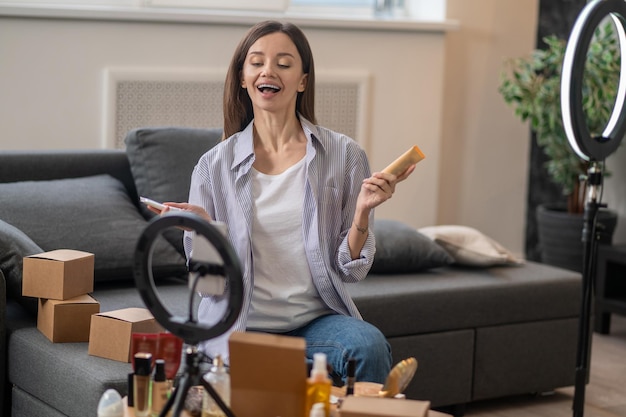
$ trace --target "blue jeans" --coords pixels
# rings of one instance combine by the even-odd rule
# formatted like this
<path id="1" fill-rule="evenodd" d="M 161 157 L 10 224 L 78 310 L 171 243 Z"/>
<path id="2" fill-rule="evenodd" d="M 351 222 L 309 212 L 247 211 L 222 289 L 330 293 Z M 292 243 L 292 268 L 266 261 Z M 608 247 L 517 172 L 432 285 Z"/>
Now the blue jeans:
<path id="1" fill-rule="evenodd" d="M 354 358 L 356 362 L 356 381 L 364 381 L 380 383 L 384 383 L 392 365 L 391 348 L 382 333 L 374 326 L 364 321 L 343 315 L 334 314 L 320 317 L 302 327 L 283 334 L 291 336 L 303 337 L 306 341 L 306 358 L 311 361 L 314 353 L 322 352 L 326 354 L 328 364 L 332 366 L 333 372 L 331 378 L 335 381 L 339 379 L 345 384 L 347 376 L 347 364 L 349 358 Z"/>

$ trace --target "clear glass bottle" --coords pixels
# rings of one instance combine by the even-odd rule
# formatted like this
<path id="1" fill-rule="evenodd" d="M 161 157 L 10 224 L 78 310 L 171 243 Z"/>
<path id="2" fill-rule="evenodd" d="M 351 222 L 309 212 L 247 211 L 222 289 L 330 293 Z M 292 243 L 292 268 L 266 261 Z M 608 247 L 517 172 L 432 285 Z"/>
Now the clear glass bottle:
<path id="1" fill-rule="evenodd" d="M 211 385 L 226 405 L 230 407 L 230 376 L 226 368 L 220 355 L 217 355 L 213 361 L 213 365 L 208 373 L 202 378 Z M 205 389 L 204 389 L 203 394 L 202 417 L 225 417 L 225 413 L 222 410 Z"/>
<path id="2" fill-rule="evenodd" d="M 330 415 L 330 401 L 332 382 L 328 375 L 327 362 L 327 356 L 323 353 L 314 353 L 314 359 L 313 366 L 311 370 L 310 376 L 307 380 L 307 388 L 305 404 L 305 415 L 309 415 L 314 404 L 319 403 L 324 403 L 324 415 L 327 417 Z"/>

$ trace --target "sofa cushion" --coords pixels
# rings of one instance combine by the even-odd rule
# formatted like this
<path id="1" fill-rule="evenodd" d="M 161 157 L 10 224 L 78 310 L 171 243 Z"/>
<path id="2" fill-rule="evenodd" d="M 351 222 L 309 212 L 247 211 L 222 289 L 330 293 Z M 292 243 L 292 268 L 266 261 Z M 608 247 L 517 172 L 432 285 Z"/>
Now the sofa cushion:
<path id="1" fill-rule="evenodd" d="M 440 226 L 431 226 L 418 229 L 418 231 L 424 234 L 443 247 L 454 258 L 454 262 L 461 265 L 483 267 L 496 265 L 515 264 L 519 264 L 523 262 L 516 258 L 514 254 L 497 242 L 476 229 L 470 227 L 457 225 L 444 225 Z"/>
<path id="2" fill-rule="evenodd" d="M 46 181 L 29 181 L 0 184 L 0 194 L 4 200 L 0 207 L 0 217 L 21 230 L 45 251 L 65 248 L 85 251 L 95 254 L 95 281 L 133 279 L 133 265 L 135 248 L 139 237 L 147 225 L 147 221 L 140 214 L 137 207 L 131 201 L 123 184 L 108 174 L 88 177 Z M 185 272 L 185 259 L 161 237 L 154 245 L 153 262 L 153 273 L 156 278 Z"/>
<path id="3" fill-rule="evenodd" d="M 532 321 L 558 319 L 578 316 L 580 310 L 581 290 L 580 273 L 529 261 L 519 266 L 504 265 L 485 268 L 450 266 L 421 272 L 417 274 L 371 274 L 361 282 L 347 284 L 348 291 L 365 319 L 380 329 L 386 337 L 390 337 L 528 322 Z"/>
<path id="4" fill-rule="evenodd" d="M 453 258 L 440 246 L 411 227 L 399 221 L 387 219 L 377 219 L 374 224 L 374 233 L 376 240 L 376 252 L 371 269 L 371 273 L 408 273 L 447 265 L 453 263 Z"/>
<path id="5" fill-rule="evenodd" d="M 221 140 L 222 129 L 208 129 L 173 127 L 143 128 L 133 130 L 127 134 L 125 141 L 127 154 L 138 194 L 159 201 L 173 201 L 178 202 L 187 201 L 190 185 L 192 171 L 201 156 Z M 152 217 L 153 213 L 146 209 L 145 213 Z"/>
<path id="6" fill-rule="evenodd" d="M 209 129 L 174 127 L 158 127 L 156 128 L 141 128 L 130 131 L 125 138 L 126 150 L 138 194 L 160 202 L 172 201 L 177 202 L 187 201 L 190 185 L 192 171 L 201 156 L 220 141 L 222 136 L 222 129 L 215 128 Z M 163 234 L 183 255 L 182 238 L 182 231 L 170 230 Z M 145 207 L 140 207 L 145 218 L 150 219 L 156 215 Z"/>
<path id="7" fill-rule="evenodd" d="M 17 300 L 28 311 L 33 314 L 37 314 L 37 299 L 30 297 L 22 297 L 22 273 L 23 257 L 43 252 L 41 248 L 19 229 L 1 220 L 0 221 L 0 269 L 3 273 L 6 279 L 7 293 L 9 297 Z"/>

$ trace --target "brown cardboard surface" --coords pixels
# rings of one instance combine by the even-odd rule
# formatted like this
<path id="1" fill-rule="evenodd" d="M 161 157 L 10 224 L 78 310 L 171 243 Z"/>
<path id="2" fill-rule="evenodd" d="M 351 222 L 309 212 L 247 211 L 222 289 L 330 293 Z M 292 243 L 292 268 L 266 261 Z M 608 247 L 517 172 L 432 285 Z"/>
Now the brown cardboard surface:
<path id="1" fill-rule="evenodd" d="M 46 299 L 67 300 L 82 295 L 93 292 L 94 278 L 94 265 L 95 257 L 92 253 L 68 249 L 57 250 L 29 256 L 23 259 L 23 272 L 22 295 Z"/>
<path id="2" fill-rule="evenodd" d="M 88 342 L 90 331 L 91 315 L 100 312 L 100 304 L 89 295 L 81 295 L 67 300 L 57 300 L 39 299 L 39 303 L 37 323 L 37 328 L 50 340 L 55 343 L 78 342 Z"/>
<path id="3" fill-rule="evenodd" d="M 343 400 L 340 412 L 341 417 L 427 417 L 431 402 L 403 399 L 385 398 L 349 396 Z"/>
<path id="4" fill-rule="evenodd" d="M 304 416 L 304 411 L 306 384 L 305 340 L 300 338 L 260 333 L 244 332 L 236 332 L 231 335 L 229 340 L 231 387 L 231 401 L 233 413 L 239 417 L 265 417 L 288 416 L 299 417 Z"/>
<path id="5" fill-rule="evenodd" d="M 90 332 L 88 352 L 90 355 L 102 357 L 123 362 L 130 362 L 130 353 L 132 341 L 132 333 L 156 333 L 164 331 L 162 327 L 154 318 L 148 309 L 141 308 L 128 308 L 100 313 L 92 316 Z"/>

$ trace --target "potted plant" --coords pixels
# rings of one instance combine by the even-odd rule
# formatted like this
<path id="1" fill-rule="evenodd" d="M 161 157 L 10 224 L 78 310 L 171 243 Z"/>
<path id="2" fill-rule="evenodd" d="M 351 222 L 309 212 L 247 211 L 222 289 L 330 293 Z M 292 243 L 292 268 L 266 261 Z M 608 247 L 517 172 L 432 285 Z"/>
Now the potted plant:
<path id="1" fill-rule="evenodd" d="M 547 156 L 546 169 L 550 179 L 560 187 L 567 200 L 567 207 L 545 204 L 539 206 L 537 212 L 538 230 L 542 261 L 580 271 L 582 266 L 581 261 L 582 245 L 581 241 L 588 163 L 578 157 L 570 146 L 563 127 L 560 97 L 561 70 L 567 42 L 553 35 L 543 38 L 547 49 L 535 49 L 530 56 L 511 59 L 506 62 L 499 90 L 506 103 L 513 107 L 517 116 L 523 121 L 529 121 L 539 147 Z M 587 125 L 592 135 L 601 134 L 612 112 L 619 80 L 620 67 L 619 41 L 610 22 L 597 29 L 588 52 L 583 83 L 583 105 Z M 617 217 L 615 213 L 601 210 L 600 226 L 610 229 L 602 238 L 603 242 L 610 243 Z M 563 242 L 545 234 L 553 231 L 566 233 Z M 564 245 L 571 246 L 572 254 L 563 254 Z M 556 255 L 547 252 L 552 248 L 560 250 Z"/>

